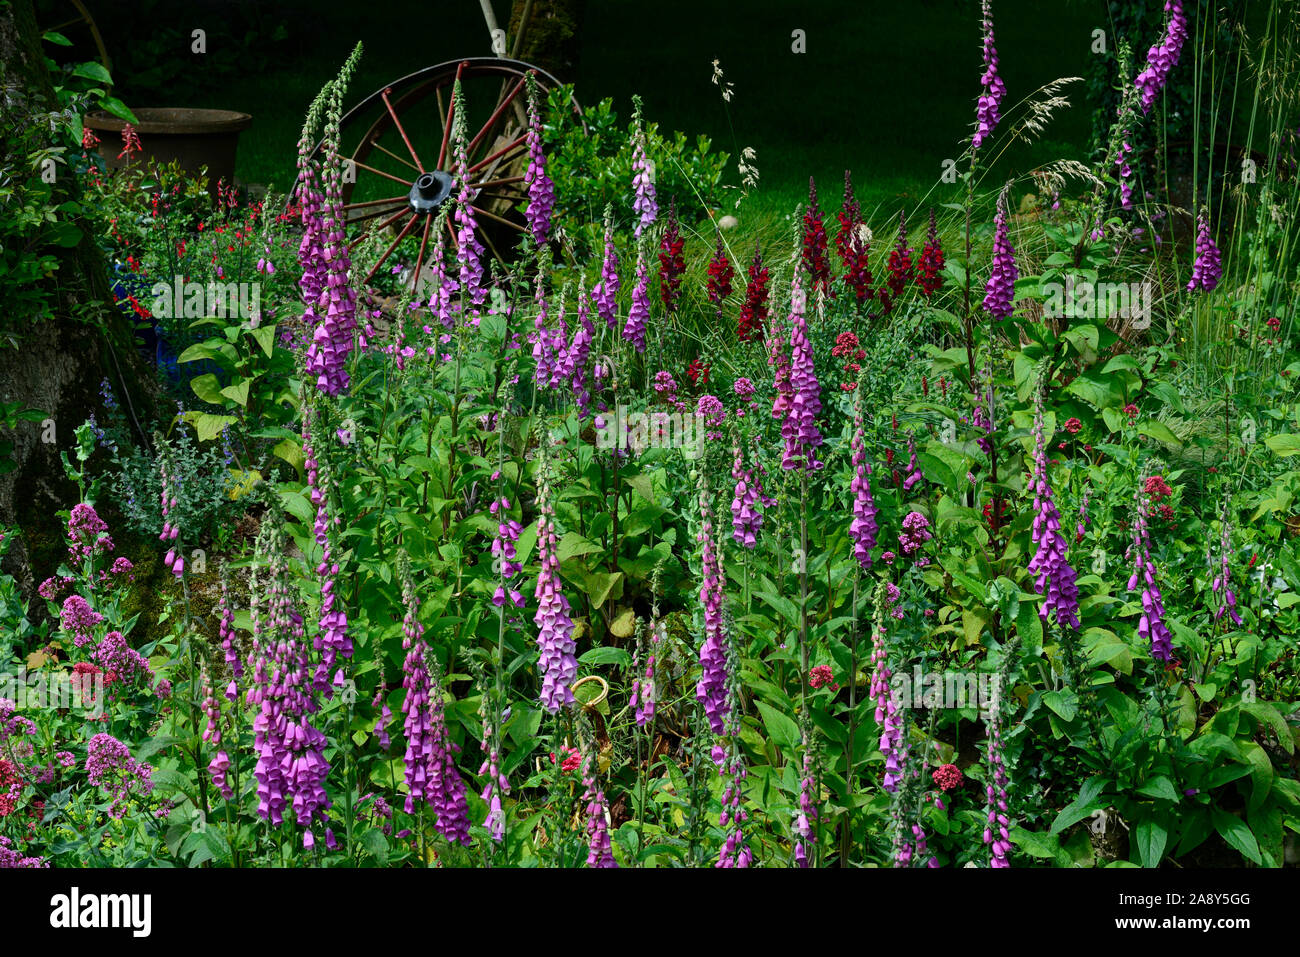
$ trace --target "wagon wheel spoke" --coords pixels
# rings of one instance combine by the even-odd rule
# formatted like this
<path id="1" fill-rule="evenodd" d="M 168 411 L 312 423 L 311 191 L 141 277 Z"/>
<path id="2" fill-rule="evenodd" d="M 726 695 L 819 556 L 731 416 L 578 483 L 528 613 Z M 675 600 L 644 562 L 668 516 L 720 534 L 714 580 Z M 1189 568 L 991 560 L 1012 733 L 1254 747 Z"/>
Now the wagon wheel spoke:
<path id="1" fill-rule="evenodd" d="M 383 102 L 411 156 L 415 163 L 416 167 L 420 173 L 426 172 L 408 136 L 391 104 L 388 95 L 391 91 L 391 87 L 380 93 Z"/>
<path id="2" fill-rule="evenodd" d="M 363 282 L 368 284 L 377 271 L 411 230 L 412 227 L 420 217 L 415 213 L 411 213 L 410 218 L 394 240 L 377 260 L 365 277 Z"/>
<path id="3" fill-rule="evenodd" d="M 401 163 L 405 166 L 419 173 L 425 172 L 414 164 L 388 149 L 376 141 L 372 140 L 372 146 L 382 152 Z"/>
<path id="4" fill-rule="evenodd" d="M 470 142 L 467 147 L 467 155 L 472 154 L 486 135 L 496 124 L 505 110 L 523 88 L 525 83 L 525 79 L 520 79 L 506 97 L 498 105 L 487 121 Z"/>
<path id="5" fill-rule="evenodd" d="M 437 166 L 438 169 L 446 169 L 447 149 L 453 118 L 452 114 L 455 107 L 455 100 L 454 95 L 449 98 L 443 125 L 443 133 Z M 461 80 L 463 72 L 468 63 L 462 61 L 457 67 L 455 81 Z"/>
<path id="6" fill-rule="evenodd" d="M 480 207 L 472 204 L 471 208 L 478 214 L 521 233 L 524 231 L 524 226 L 511 221 Z"/>
<path id="7" fill-rule="evenodd" d="M 406 208 L 404 203 L 400 208 L 395 204 L 389 203 L 386 207 L 378 210 L 345 219 L 346 225 L 353 225 L 371 220 L 381 216 L 388 215 L 395 212 L 400 213 Z"/>
<path id="8" fill-rule="evenodd" d="M 398 183 L 405 187 L 409 187 L 410 183 L 408 179 L 403 179 L 393 174 L 378 169 L 365 164 L 354 158 L 352 158 L 348 161 L 358 168 L 375 174 Z"/>
<path id="9" fill-rule="evenodd" d="M 390 218 L 376 228 L 380 233 L 410 211 L 404 207 L 395 213 Z M 360 233 L 348 246 L 349 252 L 355 249 L 369 234 L 370 230 L 367 230 Z"/>
<path id="10" fill-rule="evenodd" d="M 407 201 L 407 195 L 401 195 L 395 197 L 345 204 L 342 208 L 345 212 L 360 208 L 384 205 L 394 205 Z"/>
<path id="11" fill-rule="evenodd" d="M 510 142 L 494 153 L 468 168 L 467 173 L 472 174 L 482 169 L 494 161 L 505 159 L 507 154 L 513 151 L 517 152 L 524 143 L 525 137 L 521 135 Z"/>

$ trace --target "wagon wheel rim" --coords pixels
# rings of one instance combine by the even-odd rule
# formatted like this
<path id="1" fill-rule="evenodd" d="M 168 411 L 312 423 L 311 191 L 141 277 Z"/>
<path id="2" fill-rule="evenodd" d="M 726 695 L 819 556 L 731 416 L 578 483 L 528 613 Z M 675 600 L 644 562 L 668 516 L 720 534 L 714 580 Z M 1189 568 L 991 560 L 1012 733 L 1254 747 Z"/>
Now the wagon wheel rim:
<path id="1" fill-rule="evenodd" d="M 478 81 L 475 93 L 465 93 L 467 111 L 476 111 L 475 95 L 479 119 L 467 124 L 467 161 L 474 214 L 480 226 L 479 237 L 491 257 L 506 264 L 526 225 L 517 207 L 526 197 L 526 75 L 532 71 L 544 92 L 560 84 L 554 76 L 523 61 L 482 57 L 442 63 L 402 77 L 370 95 L 347 112 L 341 120 L 341 154 L 353 164 L 354 181 L 343 185 L 343 208 L 350 235 L 348 248 L 355 249 L 367 236 L 392 233 L 379 256 L 363 275 L 367 285 L 397 258 L 400 245 L 409 236 L 418 237 L 416 258 L 409 270 L 409 283 L 419 293 L 432 252 L 432 223 L 456 190 L 451 152 L 452 89 L 456 81 Z M 437 135 L 430 138 L 430 129 L 412 130 L 411 117 L 432 96 L 437 118 Z M 347 133 L 349 125 L 359 129 L 371 113 L 377 114 L 354 145 Z M 372 199 L 357 190 L 364 184 L 373 193 L 382 182 L 386 196 Z M 448 249 L 456 249 L 455 230 L 447 219 Z M 572 107 L 581 122 L 581 109 L 572 97 Z M 499 81 L 493 101 L 491 81 Z"/>

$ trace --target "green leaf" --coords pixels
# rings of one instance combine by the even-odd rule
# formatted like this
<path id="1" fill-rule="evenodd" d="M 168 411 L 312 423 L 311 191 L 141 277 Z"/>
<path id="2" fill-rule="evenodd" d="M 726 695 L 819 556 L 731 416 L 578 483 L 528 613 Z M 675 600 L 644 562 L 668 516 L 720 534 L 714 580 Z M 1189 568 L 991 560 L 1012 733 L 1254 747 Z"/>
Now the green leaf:
<path id="1" fill-rule="evenodd" d="M 291 439 L 286 438 L 277 443 L 272 449 L 273 454 L 294 467 L 296 471 L 301 471 L 305 463 L 305 457 L 299 442 Z"/>
<path id="2" fill-rule="evenodd" d="M 756 702 L 762 716 L 764 725 L 771 740 L 784 751 L 791 752 L 799 745 L 800 735 L 797 724 L 788 716 L 762 701 Z"/>
<path id="3" fill-rule="evenodd" d="M 67 47 L 73 45 L 71 41 L 61 33 L 51 30 L 47 30 L 42 35 L 42 39 L 57 45 Z"/>
<path id="4" fill-rule="evenodd" d="M 86 78 L 111 86 L 113 82 L 110 73 L 102 64 L 92 61 L 77 64 L 72 71 L 72 75 Z"/>
<path id="5" fill-rule="evenodd" d="M 247 403 L 251 379 L 243 378 L 237 382 L 220 390 L 220 394 L 234 401 L 241 407 L 246 407 Z"/>
<path id="6" fill-rule="evenodd" d="M 1043 695 L 1043 703 L 1064 720 L 1068 722 L 1073 720 L 1077 713 L 1078 705 L 1078 696 L 1073 692 L 1051 691 Z"/>
<path id="7" fill-rule="evenodd" d="M 573 557 L 602 551 L 599 545 L 585 538 L 577 532 L 571 531 L 564 535 L 559 543 L 557 555 L 558 560 L 562 563 Z"/>
<path id="8" fill-rule="evenodd" d="M 1134 829 L 1134 835 L 1142 865 L 1148 868 L 1158 867 L 1168 841 L 1168 829 L 1161 823 L 1149 817 L 1139 822 Z"/>
<path id="9" fill-rule="evenodd" d="M 361 835 L 360 843 L 375 860 L 378 865 L 383 866 L 387 863 L 389 855 L 389 847 L 387 839 L 379 828 L 370 828 Z"/>
<path id="10" fill-rule="evenodd" d="M 133 124 L 138 125 L 139 121 L 135 115 L 120 99 L 110 96 L 105 96 L 100 99 L 100 106 L 110 114 Z"/>
<path id="11" fill-rule="evenodd" d="M 614 664 L 625 668 L 631 666 L 631 658 L 625 649 L 609 647 L 594 647 L 583 654 L 577 659 L 580 663 L 588 665 L 603 665 Z"/>
<path id="12" fill-rule="evenodd" d="M 1169 778 L 1163 775 L 1157 775 L 1147 780 L 1137 789 L 1137 793 L 1176 802 L 1180 797 Z"/>
<path id="13" fill-rule="evenodd" d="M 1212 810 L 1212 819 L 1216 830 L 1230 846 L 1237 850 L 1245 857 L 1257 865 L 1261 864 L 1262 860 L 1256 838 L 1245 822 L 1233 815 L 1215 806 Z"/>
<path id="14" fill-rule="evenodd" d="M 1059 812 L 1052 826 L 1050 833 L 1057 834 L 1091 814 L 1095 810 L 1103 806 L 1099 799 L 1106 786 L 1110 783 L 1109 779 L 1099 776 L 1093 776 L 1084 783 L 1077 798 Z"/>
<path id="15" fill-rule="evenodd" d="M 194 421 L 199 441 L 211 441 L 221 434 L 224 428 L 237 422 L 237 417 L 230 415 L 215 415 L 201 412 Z"/>
<path id="16" fill-rule="evenodd" d="M 1276 454 L 1281 457 L 1285 457 L 1300 454 L 1300 434 L 1286 433 L 1267 436 L 1264 443 Z"/>
<path id="17" fill-rule="evenodd" d="M 1294 754 L 1295 750 L 1294 740 L 1289 726 L 1283 716 L 1270 704 L 1257 701 L 1248 703 L 1244 702 L 1240 705 L 1241 710 L 1255 718 L 1263 725 L 1270 728 L 1274 732 L 1279 744 L 1289 754 Z"/>
<path id="18" fill-rule="evenodd" d="M 615 599 L 622 597 L 624 576 L 622 572 L 611 573 L 602 571 L 598 571 L 585 575 L 585 587 L 594 607 L 598 609 L 611 597 Z"/>
<path id="19" fill-rule="evenodd" d="M 190 384 L 192 390 L 198 398 L 207 403 L 218 406 L 224 406 L 222 390 L 220 383 L 216 375 L 212 373 L 207 373 L 192 380 Z"/>
<path id="20" fill-rule="evenodd" d="M 250 336 L 254 339 L 264 352 L 268 358 L 272 357 L 274 348 L 274 338 L 277 326 L 273 323 L 269 325 L 260 325 L 256 328 L 249 331 Z"/>
<path id="21" fill-rule="evenodd" d="M 1179 447 L 1183 444 L 1168 426 L 1161 422 L 1152 420 L 1143 420 L 1138 425 L 1137 430 L 1139 434 L 1147 436 L 1167 445 Z"/>

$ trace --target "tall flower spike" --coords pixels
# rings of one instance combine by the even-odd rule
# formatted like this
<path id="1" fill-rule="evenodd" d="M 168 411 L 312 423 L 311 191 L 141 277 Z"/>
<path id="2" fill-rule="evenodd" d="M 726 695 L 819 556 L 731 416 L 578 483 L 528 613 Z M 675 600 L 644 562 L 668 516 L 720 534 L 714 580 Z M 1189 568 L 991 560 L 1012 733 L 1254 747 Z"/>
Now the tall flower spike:
<path id="1" fill-rule="evenodd" d="M 343 686 L 343 672 L 341 667 L 331 676 L 339 657 L 350 659 L 353 653 L 353 643 L 347 632 L 348 620 L 336 587 L 341 566 L 334 560 L 330 526 L 336 529 L 340 523 L 337 517 L 331 523 L 328 508 L 328 472 L 319 464 L 312 435 L 318 416 L 310 405 L 305 404 L 302 429 L 304 466 L 307 475 L 310 499 L 316 510 L 314 525 L 315 542 L 322 548 L 322 558 L 315 571 L 321 584 L 321 600 L 318 633 L 313 643 L 320 656 L 313 678 L 313 690 L 331 695 L 331 685 Z"/>
<path id="2" fill-rule="evenodd" d="M 987 138 L 991 136 L 1000 119 L 1000 104 L 1006 92 L 1005 84 L 998 73 L 998 56 L 995 48 L 991 0 L 983 0 L 982 10 L 983 54 L 984 72 L 981 78 L 982 93 L 978 99 L 976 129 L 972 143 L 973 148 L 977 150 Z"/>
<path id="3" fill-rule="evenodd" d="M 555 201 L 554 185 L 546 171 L 546 159 L 542 145 L 542 128 L 538 100 L 538 89 L 535 72 L 531 71 L 527 74 L 528 94 L 528 130 L 526 136 L 529 159 L 525 179 L 529 200 L 526 215 L 529 232 L 538 248 L 547 244 Z"/>
<path id="4" fill-rule="evenodd" d="M 1048 478 L 1048 467 L 1041 400 L 1039 392 L 1034 423 L 1035 449 L 1030 487 L 1033 491 L 1035 511 L 1032 528 L 1032 541 L 1037 550 L 1027 568 L 1035 578 L 1035 590 L 1046 597 L 1039 609 L 1039 617 L 1045 621 L 1053 611 L 1058 625 L 1079 629 L 1077 574 L 1067 560 L 1067 542 L 1061 531 L 1060 517 Z"/>
<path id="5" fill-rule="evenodd" d="M 1196 245 L 1196 255 L 1191 278 L 1186 287 L 1190 292 L 1199 289 L 1208 292 L 1216 287 L 1222 274 L 1221 254 L 1211 234 L 1207 207 L 1202 206 L 1199 212 Z"/>
<path id="6" fill-rule="evenodd" d="M 600 281 L 593 287 L 591 295 L 596 307 L 598 316 L 606 321 L 608 328 L 612 330 L 616 328 L 617 309 L 616 298 L 620 285 L 620 278 L 618 273 L 619 259 L 613 243 L 613 228 L 611 218 L 612 212 L 607 206 L 606 217 L 604 255 Z"/>
<path id="7" fill-rule="evenodd" d="M 548 475 L 544 467 L 538 490 L 538 506 L 539 512 L 537 542 L 540 565 L 534 594 L 537 601 L 537 611 L 533 619 L 538 628 L 539 668 L 542 677 L 541 704 L 546 711 L 554 715 L 563 707 L 572 707 L 575 701 L 571 686 L 577 674 L 576 645 L 573 636 L 574 626 L 570 616 L 570 604 L 561 589 L 556 529 Z"/>
<path id="8" fill-rule="evenodd" d="M 852 519 L 849 531 L 850 537 L 854 544 L 854 555 L 863 569 L 870 569 L 873 561 L 871 551 L 877 544 L 878 525 L 876 519 L 877 511 L 870 486 L 871 465 L 866 460 L 861 391 L 855 395 L 854 429 L 851 444 L 853 477 L 850 484 L 850 491 L 853 496 Z"/>
<path id="9" fill-rule="evenodd" d="M 470 185 L 471 176 L 467 157 L 465 104 L 461 87 L 458 80 L 453 89 L 454 109 L 455 115 L 451 134 L 454 151 L 455 181 L 458 187 L 453 218 L 456 226 L 458 277 L 462 309 L 476 316 L 468 320 L 475 325 L 477 311 L 486 301 L 488 292 L 483 284 L 484 274 L 482 259 L 485 249 L 477 238 L 477 222 L 474 213 L 473 203 L 477 195 Z"/>
<path id="10" fill-rule="evenodd" d="M 820 386 L 815 373 L 813 350 L 807 336 L 807 328 L 803 313 L 805 302 L 797 273 L 792 282 L 792 289 L 789 387 L 790 405 L 782 424 L 782 435 L 786 444 L 781 468 L 788 470 L 799 468 L 812 472 L 823 467 L 816 456 L 816 450 L 824 441 L 815 421 L 821 411 Z"/>
<path id="11" fill-rule="evenodd" d="M 983 843 L 990 848 L 990 868 L 1010 868 L 1007 855 L 1010 850 L 1008 807 L 1007 798 L 1007 778 L 1001 733 L 1000 703 L 994 701 L 987 719 L 987 759 L 989 763 L 989 782 L 986 786 L 986 826 L 983 833 Z"/>
<path id="12" fill-rule="evenodd" d="M 1138 636 L 1150 642 L 1152 657 L 1159 661 L 1167 663 L 1172 661 L 1172 635 L 1164 620 L 1165 614 L 1161 592 L 1155 575 L 1156 567 L 1150 556 L 1147 517 L 1150 503 L 1144 499 L 1144 490 L 1140 485 L 1135 496 L 1136 505 L 1133 524 L 1133 543 L 1130 550 L 1134 560 L 1134 570 L 1127 585 L 1128 591 L 1136 591 L 1141 585 L 1141 598 L 1143 610 L 1138 627 Z"/>
<path id="13" fill-rule="evenodd" d="M 699 655 L 701 674 L 696 690 L 697 698 L 702 704 L 712 732 L 716 735 L 724 733 L 726 720 L 729 714 L 726 679 L 727 638 L 723 620 L 723 608 L 725 597 L 725 579 L 718 544 L 715 538 L 711 502 L 711 493 L 706 472 L 701 471 L 699 502 L 701 514 L 701 528 L 697 538 L 701 545 L 701 565 L 702 581 L 700 596 L 704 614 L 704 638 Z"/>
<path id="14" fill-rule="evenodd" d="M 1229 504 L 1226 500 L 1221 516 L 1222 529 L 1220 541 L 1219 568 L 1210 589 L 1218 598 L 1217 606 L 1214 613 L 1214 618 L 1217 622 L 1227 615 L 1235 625 L 1241 625 L 1243 620 L 1237 610 L 1236 596 L 1231 587 L 1231 570 L 1230 566 L 1231 532 Z"/>
<path id="15" fill-rule="evenodd" d="M 763 514 L 755 508 L 759 503 L 760 491 L 755 481 L 753 469 L 744 469 L 742 449 L 738 439 L 733 443 L 733 463 L 732 476 L 736 483 L 731 508 L 733 523 L 733 539 L 744 547 L 750 549 L 755 548 L 757 541 L 756 535 L 763 525 Z"/>
<path id="16" fill-rule="evenodd" d="M 720 231 L 716 232 L 716 246 L 714 255 L 708 266 L 708 275 L 706 290 L 709 300 L 716 305 L 718 318 L 721 318 L 724 300 L 730 296 L 732 291 L 732 282 L 735 276 L 735 270 L 726 254 Z"/>
<path id="17" fill-rule="evenodd" d="M 748 269 L 748 278 L 744 303 L 740 313 L 738 329 L 738 338 L 742 343 L 753 340 L 762 341 L 768 323 L 768 293 L 769 271 L 762 263 L 761 246 L 756 245 L 754 258 Z"/>
<path id="18" fill-rule="evenodd" d="M 685 270 L 685 262 L 683 254 L 684 240 L 680 233 L 674 197 L 671 203 L 667 222 L 660 246 L 659 259 L 659 281 L 661 298 L 667 312 L 671 313 L 676 310 L 682 280 Z"/>
<path id="19" fill-rule="evenodd" d="M 641 119 L 641 103 L 639 97 L 634 97 L 635 109 L 634 149 L 632 162 L 634 198 L 633 208 L 639 218 L 634 230 L 635 238 L 640 241 L 644 232 L 654 224 L 658 210 L 656 200 L 653 163 L 649 160 L 646 150 L 646 138 Z"/>
<path id="20" fill-rule="evenodd" d="M 646 346 L 646 328 L 649 315 L 648 280 L 648 270 L 643 256 L 639 249 L 636 270 L 636 284 L 633 290 L 632 301 L 627 320 L 622 333 L 623 338 L 632 343 L 637 353 L 644 353 Z"/>
<path id="21" fill-rule="evenodd" d="M 1140 93 L 1143 113 L 1149 112 L 1159 93 L 1164 87 L 1173 68 L 1178 62 L 1182 47 L 1188 36 L 1188 25 L 1180 0 L 1167 0 L 1163 8 L 1169 16 L 1165 33 L 1160 42 L 1149 49 L 1147 67 L 1135 78 L 1135 85 Z"/>
<path id="22" fill-rule="evenodd" d="M 743 828 L 748 819 L 748 813 L 744 810 L 742 785 L 748 775 L 739 741 L 740 719 L 739 692 L 740 675 L 736 647 L 729 644 L 726 657 L 726 677 L 728 693 L 728 705 L 724 728 L 726 744 L 720 769 L 726 781 L 721 800 L 720 825 L 726 834 L 715 868 L 748 868 L 752 862 L 753 854 L 746 841 Z"/>
<path id="23" fill-rule="evenodd" d="M 943 287 L 944 281 L 942 274 L 945 264 L 945 258 L 938 238 L 935 211 L 931 208 L 929 216 L 929 225 L 926 242 L 917 263 L 916 280 L 927 300 Z"/>
<path id="24" fill-rule="evenodd" d="M 606 818 L 607 808 L 604 794 L 598 783 L 590 754 L 584 754 L 583 759 L 584 800 L 586 813 L 586 829 L 588 837 L 589 852 L 587 861 L 588 867 L 599 868 L 618 868 L 612 853 L 612 846 Z"/>
<path id="25" fill-rule="evenodd" d="M 902 743 L 902 716 L 891 692 L 892 672 L 889 663 L 884 617 L 888 606 L 898 598 L 898 588 L 891 583 L 879 582 L 875 594 L 875 612 L 872 625 L 873 641 L 872 661 L 873 669 L 869 693 L 875 704 L 875 720 L 882 730 L 878 748 L 886 759 L 882 787 L 886 792 L 895 793 L 902 778 L 902 766 L 900 762 Z"/>
<path id="26" fill-rule="evenodd" d="M 992 269 L 986 287 L 986 295 L 983 301 L 983 308 L 996 319 L 1005 319 L 1013 314 L 1014 285 L 1018 276 L 1018 270 L 1009 238 L 1008 185 L 999 194 L 996 211 Z"/>
<path id="27" fill-rule="evenodd" d="M 809 205 L 803 216 L 803 226 L 802 265 L 808 276 L 811 294 L 815 297 L 819 291 L 824 295 L 829 295 L 830 268 L 827 250 L 827 235 L 818 201 L 814 178 L 810 177 Z"/>

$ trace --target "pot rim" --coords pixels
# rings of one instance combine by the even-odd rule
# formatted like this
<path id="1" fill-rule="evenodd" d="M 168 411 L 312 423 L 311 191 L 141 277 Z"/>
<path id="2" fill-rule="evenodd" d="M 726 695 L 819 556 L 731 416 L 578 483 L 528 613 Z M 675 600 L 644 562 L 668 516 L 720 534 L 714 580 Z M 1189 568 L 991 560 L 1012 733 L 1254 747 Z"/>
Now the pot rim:
<path id="1" fill-rule="evenodd" d="M 184 135 L 230 133 L 239 132 L 251 126 L 251 114 L 228 110 L 154 107 L 133 110 L 141 122 L 134 125 L 136 132 L 143 135 Z M 95 130 L 119 133 L 127 125 L 127 121 L 101 110 L 87 113 L 83 119 L 84 125 Z"/>

